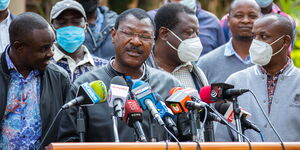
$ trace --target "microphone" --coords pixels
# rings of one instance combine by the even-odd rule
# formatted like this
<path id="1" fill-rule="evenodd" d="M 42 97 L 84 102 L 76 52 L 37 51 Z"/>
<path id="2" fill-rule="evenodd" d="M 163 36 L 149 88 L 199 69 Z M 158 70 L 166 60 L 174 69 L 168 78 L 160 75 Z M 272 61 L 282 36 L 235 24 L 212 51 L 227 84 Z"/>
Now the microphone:
<path id="1" fill-rule="evenodd" d="M 119 76 L 116 76 L 112 78 L 109 91 L 108 99 L 108 103 L 109 107 L 113 108 L 114 110 L 114 115 L 121 118 L 122 116 L 123 118 L 123 112 L 124 104 L 127 98 L 129 90 L 129 86 L 128 88 L 126 81 L 123 78 Z"/>
<path id="2" fill-rule="evenodd" d="M 161 126 L 165 126 L 165 124 L 159 114 L 154 104 L 155 104 L 157 100 L 156 100 L 151 88 L 149 84 L 144 82 L 144 81 L 139 80 L 135 82 L 132 87 L 132 92 L 134 96 L 139 103 L 139 104 L 142 108 L 144 110 L 148 109 L 153 117 Z"/>
<path id="3" fill-rule="evenodd" d="M 90 83 L 90 84 L 86 82 L 80 85 L 79 89 L 77 93 L 77 97 L 76 98 L 71 100 L 67 103 L 62 106 L 62 110 L 67 109 L 73 106 L 81 105 L 82 106 L 87 106 L 92 105 L 103 102 L 106 100 L 107 94 L 107 90 L 105 84 L 104 85 L 103 81 L 97 80 Z"/>
<path id="4" fill-rule="evenodd" d="M 249 91 L 249 89 L 234 89 L 233 90 L 234 86 L 229 84 L 223 83 L 214 83 L 212 84 L 211 85 L 210 100 L 214 101 L 225 100 L 229 100 L 233 98 L 241 95 Z"/>
<path id="5" fill-rule="evenodd" d="M 233 109 L 233 105 L 230 103 L 216 103 L 215 106 L 216 110 L 223 115 L 226 120 L 231 123 L 235 125 L 234 114 Z M 246 111 L 242 108 L 240 108 L 241 110 L 240 116 L 241 118 L 241 125 L 246 129 L 252 129 L 259 133 L 262 131 L 253 123 L 249 120 L 246 118 L 248 118 L 252 115 L 250 113 Z"/>
<path id="6" fill-rule="evenodd" d="M 134 128 L 136 133 L 138 137 L 141 142 L 147 142 L 146 137 L 142 128 L 141 123 L 143 119 L 142 114 L 143 113 L 142 110 L 138 104 L 135 100 L 127 100 L 125 103 L 124 117 L 124 121 L 128 124 L 129 127 L 133 127 Z"/>
<path id="7" fill-rule="evenodd" d="M 199 95 L 200 94 L 193 94 L 196 92 L 197 93 L 197 90 L 189 88 L 186 89 L 178 90 L 174 93 L 174 92 L 169 92 L 173 94 L 166 99 L 166 101 L 169 107 L 173 112 L 174 114 L 178 114 L 184 112 L 188 112 L 188 110 L 201 109 L 207 106 L 207 104 L 203 102 L 201 102 L 199 98 L 198 99 Z M 195 99 L 197 102 L 191 100 Z M 190 96 L 191 95 L 193 96 Z"/>
<path id="8" fill-rule="evenodd" d="M 175 117 L 170 108 L 168 108 L 164 102 L 159 100 L 158 101 L 156 104 L 156 107 L 161 117 L 165 121 L 167 128 L 172 129 L 173 133 L 177 136 L 179 133 L 176 125 L 174 121 L 173 120 Z"/>

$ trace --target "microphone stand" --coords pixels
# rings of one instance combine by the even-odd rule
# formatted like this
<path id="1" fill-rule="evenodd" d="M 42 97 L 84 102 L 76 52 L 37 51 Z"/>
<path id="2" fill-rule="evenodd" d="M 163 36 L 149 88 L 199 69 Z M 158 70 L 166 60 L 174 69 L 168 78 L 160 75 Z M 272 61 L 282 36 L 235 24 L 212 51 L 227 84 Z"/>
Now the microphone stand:
<path id="1" fill-rule="evenodd" d="M 196 120 L 192 110 L 189 110 L 189 115 L 191 127 L 192 139 L 193 141 L 197 141 L 197 135 L 196 124 Z"/>
<path id="2" fill-rule="evenodd" d="M 117 122 L 117 117 L 114 115 L 112 115 L 113 129 L 114 136 L 115 142 L 120 142 L 118 133 Z"/>
<path id="3" fill-rule="evenodd" d="M 150 141 L 153 142 L 157 142 L 158 141 L 156 135 L 154 131 L 155 127 L 155 123 L 153 118 L 151 117 L 148 119 L 150 131 Z"/>
<path id="4" fill-rule="evenodd" d="M 85 131 L 86 133 L 85 126 L 84 113 L 81 106 L 79 106 L 79 109 L 77 113 L 77 132 L 79 133 L 80 141 L 81 142 L 85 142 Z"/>
<path id="5" fill-rule="evenodd" d="M 234 117 L 236 125 L 236 127 L 237 131 L 241 133 L 242 131 L 240 118 L 240 114 L 241 110 L 239 108 L 238 102 L 236 97 L 233 97 L 232 99 L 233 107 Z M 238 142 L 243 142 L 242 137 L 240 134 L 237 134 L 237 138 Z"/>

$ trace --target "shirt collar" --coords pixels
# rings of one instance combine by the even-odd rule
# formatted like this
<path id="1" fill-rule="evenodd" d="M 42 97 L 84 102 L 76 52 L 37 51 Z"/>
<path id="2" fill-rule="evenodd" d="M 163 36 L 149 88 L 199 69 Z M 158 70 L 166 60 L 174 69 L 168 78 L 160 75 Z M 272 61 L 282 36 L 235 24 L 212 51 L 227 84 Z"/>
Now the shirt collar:
<path id="1" fill-rule="evenodd" d="M 172 72 L 173 73 L 181 69 L 182 68 L 187 67 L 190 73 L 191 71 L 192 73 L 193 67 L 193 66 L 191 62 L 188 62 L 184 63 L 176 67 Z"/>
<path id="2" fill-rule="evenodd" d="M 236 52 L 233 47 L 232 42 L 232 37 L 229 41 L 229 42 L 226 43 L 224 52 L 224 56 L 230 57 L 228 56 L 233 56 L 233 55 L 241 61 L 242 63 L 247 64 L 251 64 L 250 56 L 247 56 L 245 60 L 242 59 Z"/>
<path id="3" fill-rule="evenodd" d="M 9 48 L 10 50 L 10 46 L 11 45 L 7 46 L 5 52 L 5 56 L 7 64 L 8 70 L 16 70 L 17 71 L 16 67 L 15 66 L 10 58 L 10 56 L 8 54 Z"/>
<path id="4" fill-rule="evenodd" d="M 279 76 L 278 75 L 283 73 L 288 67 L 291 63 L 291 59 L 289 57 L 287 62 L 283 67 L 283 68 L 278 71 L 275 75 L 275 76 Z M 259 66 L 260 69 L 263 74 L 268 74 L 266 75 L 272 76 L 261 66 Z"/>
<path id="5" fill-rule="evenodd" d="M 82 45 L 81 45 L 83 48 L 84 54 L 85 52 L 83 60 L 82 60 L 79 62 L 89 63 L 93 66 L 95 66 L 95 63 L 93 57 L 88 50 L 86 46 Z M 64 58 L 68 59 L 72 59 L 71 57 L 65 54 L 54 44 L 53 47 L 54 45 L 54 54 L 53 59 L 57 62 L 62 59 Z"/>
<path id="6" fill-rule="evenodd" d="M 1 24 L 5 24 L 9 25 L 10 24 L 12 20 L 10 11 L 8 9 L 8 14 L 6 18 L 1 22 L 0 21 Z"/>

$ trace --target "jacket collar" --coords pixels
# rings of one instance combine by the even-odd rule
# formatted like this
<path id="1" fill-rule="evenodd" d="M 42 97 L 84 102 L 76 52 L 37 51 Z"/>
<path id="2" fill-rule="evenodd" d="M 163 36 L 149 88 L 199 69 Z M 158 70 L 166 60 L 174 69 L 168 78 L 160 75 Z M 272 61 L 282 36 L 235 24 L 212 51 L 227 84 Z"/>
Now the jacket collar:
<path id="1" fill-rule="evenodd" d="M 291 61 L 287 67 L 282 71 L 281 75 L 286 76 L 290 76 L 294 75 L 296 68 L 291 60 L 289 61 Z M 252 66 L 254 67 L 255 74 L 258 75 L 264 75 L 264 74 L 261 69 L 260 66 L 256 65 Z"/>
<path id="2" fill-rule="evenodd" d="M 109 62 L 106 66 L 105 68 L 106 72 L 110 75 L 108 76 L 121 76 L 125 79 L 128 79 L 123 73 L 119 72 L 112 67 L 112 62 L 115 58 L 116 57 L 112 57 Z M 148 82 L 149 81 L 150 71 L 147 70 L 150 70 L 150 67 L 147 66 L 145 62 L 144 64 L 145 68 L 145 73 L 142 79 L 140 79 L 146 82 Z"/>

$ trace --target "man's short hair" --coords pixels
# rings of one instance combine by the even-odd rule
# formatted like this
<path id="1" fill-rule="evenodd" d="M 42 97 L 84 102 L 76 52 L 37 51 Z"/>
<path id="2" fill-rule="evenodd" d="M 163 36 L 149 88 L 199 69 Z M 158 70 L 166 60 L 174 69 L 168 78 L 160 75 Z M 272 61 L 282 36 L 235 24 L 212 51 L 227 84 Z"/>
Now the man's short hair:
<path id="1" fill-rule="evenodd" d="M 159 29 L 162 27 L 165 27 L 171 30 L 177 25 L 179 21 L 178 14 L 183 12 L 185 13 L 194 15 L 195 13 L 193 10 L 181 4 L 177 3 L 170 3 L 160 7 L 155 16 L 156 31 L 155 32 L 155 39 L 157 39 L 159 33 Z"/>
<path id="2" fill-rule="evenodd" d="M 118 29 L 120 22 L 124 21 L 127 16 L 131 14 L 132 15 L 136 17 L 136 18 L 140 20 L 145 18 L 149 18 L 149 20 L 150 20 L 154 30 L 155 30 L 155 24 L 153 20 L 151 18 L 147 13 L 145 10 L 138 8 L 131 8 L 133 9 L 129 9 L 123 12 L 117 17 L 114 28 L 117 29 Z"/>
<path id="3" fill-rule="evenodd" d="M 35 13 L 31 12 L 26 12 L 16 16 L 16 17 L 11 23 L 9 27 L 9 35 L 10 43 L 13 44 L 13 42 L 18 41 L 16 40 L 23 41 L 27 38 L 30 37 L 34 29 L 43 29 L 50 28 L 50 26 L 46 20 L 41 16 Z"/>
<path id="4" fill-rule="evenodd" d="M 277 18 L 275 24 L 276 22 L 276 25 L 280 26 L 281 30 L 277 32 L 280 32 L 286 35 L 290 35 L 292 42 L 294 38 L 294 32 L 293 27 L 291 22 L 287 17 L 280 14 L 274 13 L 272 14 L 268 14 L 263 16 L 257 19 L 259 20 L 256 21 L 268 18 L 272 17 L 271 18 L 275 16 Z"/>

